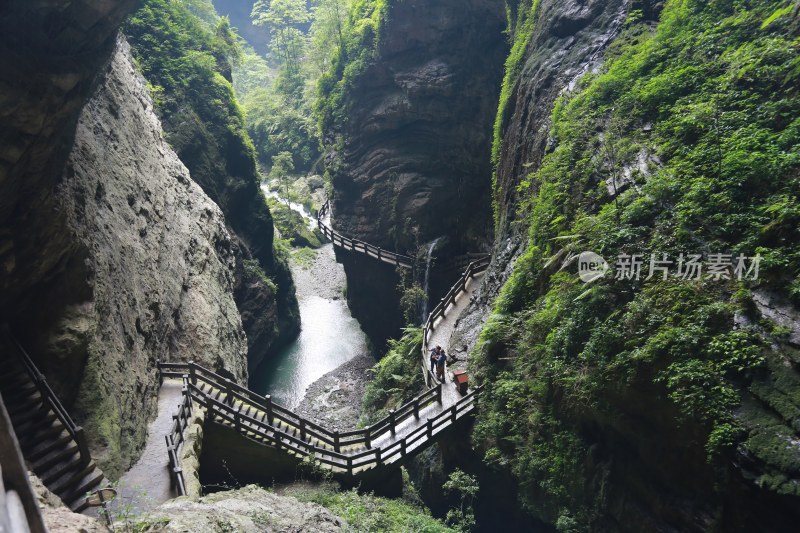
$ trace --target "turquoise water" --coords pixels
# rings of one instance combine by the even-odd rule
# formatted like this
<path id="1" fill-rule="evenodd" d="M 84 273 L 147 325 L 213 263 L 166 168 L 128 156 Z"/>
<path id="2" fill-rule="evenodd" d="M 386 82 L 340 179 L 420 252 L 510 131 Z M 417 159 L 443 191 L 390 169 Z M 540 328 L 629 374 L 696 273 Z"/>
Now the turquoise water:
<path id="1" fill-rule="evenodd" d="M 254 373 L 252 387 L 257 393 L 271 394 L 275 401 L 289 408 L 294 408 L 300 403 L 308 386 L 324 375 L 357 355 L 366 351 L 366 338 L 358 323 L 351 315 L 344 299 L 329 300 L 313 295 L 300 302 L 302 329 L 298 339 L 284 349 L 273 359 L 266 362 Z"/>

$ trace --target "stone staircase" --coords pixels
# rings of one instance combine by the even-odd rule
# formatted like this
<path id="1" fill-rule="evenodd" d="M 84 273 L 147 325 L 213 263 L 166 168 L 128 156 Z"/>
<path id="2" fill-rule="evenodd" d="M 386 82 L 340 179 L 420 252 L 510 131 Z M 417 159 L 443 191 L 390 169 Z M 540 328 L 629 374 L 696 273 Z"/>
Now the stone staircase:
<path id="1" fill-rule="evenodd" d="M 44 484 L 75 512 L 82 512 L 86 507 L 85 496 L 89 492 L 106 483 L 105 477 L 91 459 L 83 430 L 73 422 L 41 374 L 19 344 L 4 330 L 1 343 L 3 372 L 0 376 L 0 390 L 21 448 L 27 466 L 42 480 Z"/>

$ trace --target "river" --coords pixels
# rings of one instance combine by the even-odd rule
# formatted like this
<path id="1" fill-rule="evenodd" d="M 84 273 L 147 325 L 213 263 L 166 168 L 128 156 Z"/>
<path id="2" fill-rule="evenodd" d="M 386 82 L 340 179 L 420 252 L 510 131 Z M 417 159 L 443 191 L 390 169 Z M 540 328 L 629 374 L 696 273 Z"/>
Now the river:
<path id="1" fill-rule="evenodd" d="M 252 387 L 258 393 L 271 394 L 274 400 L 289 408 L 295 408 L 300 404 L 309 386 L 324 375 L 357 356 L 367 352 L 367 339 L 358 322 L 352 316 L 344 298 L 346 279 L 343 267 L 336 262 L 332 244 L 328 243 L 316 251 L 312 261 L 302 261 L 292 260 L 291 267 L 296 286 L 301 318 L 301 332 L 297 339 L 259 367 L 251 378 Z M 309 214 L 298 204 L 291 206 L 309 220 Z"/>

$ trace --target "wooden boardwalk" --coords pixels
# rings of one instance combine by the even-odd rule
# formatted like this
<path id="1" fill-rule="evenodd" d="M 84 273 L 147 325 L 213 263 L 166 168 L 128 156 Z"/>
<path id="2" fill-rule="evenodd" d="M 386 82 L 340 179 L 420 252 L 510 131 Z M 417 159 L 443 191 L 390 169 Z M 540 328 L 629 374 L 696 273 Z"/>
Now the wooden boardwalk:
<path id="1" fill-rule="evenodd" d="M 432 342 L 446 343 L 453 331 L 456 320 L 469 301 L 489 263 L 488 255 L 472 254 L 459 259 L 447 268 L 453 268 L 468 259 L 466 270 L 430 314 L 424 328 L 422 359 L 428 389 L 381 420 L 366 428 L 343 432 L 330 430 L 273 402 L 270 396 L 259 395 L 195 363 L 158 363 L 161 380 L 178 378 L 182 381 L 181 402 L 166 439 L 171 475 L 178 494 L 183 495 L 186 491 L 178 455 L 192 411 L 198 405 L 205 409 L 208 420 L 225 425 L 250 440 L 282 451 L 297 458 L 306 458 L 335 474 L 358 476 L 376 468 L 401 464 L 406 458 L 436 441 L 441 434 L 475 409 L 480 388 L 472 389 L 462 396 L 452 383 L 438 383 L 428 370 L 428 345 Z M 327 200 L 317 215 L 317 223 L 323 233 L 334 245 L 349 251 L 360 253 L 399 268 L 414 269 L 414 259 L 344 236 L 330 228 L 330 204 Z"/>
<path id="2" fill-rule="evenodd" d="M 320 230 L 335 246 L 353 252 L 362 253 L 377 260 L 403 268 L 412 269 L 414 265 L 414 260 L 409 256 L 400 254 L 380 248 L 360 240 L 347 237 L 333 230 L 330 224 L 330 201 L 326 200 L 322 207 L 317 214 L 317 223 Z"/>
<path id="3" fill-rule="evenodd" d="M 228 426 L 248 439 L 283 451 L 298 458 L 308 458 L 335 474 L 357 476 L 375 468 L 390 465 L 398 465 L 412 454 L 436 441 L 439 435 L 475 409 L 480 388 L 475 388 L 462 397 L 451 383 L 439 383 L 432 379 L 427 364 L 427 346 L 432 339 L 449 339 L 459 314 L 468 303 L 471 295 L 488 264 L 488 259 L 472 263 L 431 313 L 424 329 L 423 366 L 430 388 L 396 410 L 391 410 L 385 418 L 366 428 L 343 432 L 332 431 L 273 402 L 270 396 L 261 396 L 195 363 L 159 363 L 161 379 L 178 378 L 182 380 L 182 401 L 166 439 L 173 482 L 179 494 L 185 494 L 185 484 L 177 455 L 194 405 L 205 407 L 209 420 Z"/>

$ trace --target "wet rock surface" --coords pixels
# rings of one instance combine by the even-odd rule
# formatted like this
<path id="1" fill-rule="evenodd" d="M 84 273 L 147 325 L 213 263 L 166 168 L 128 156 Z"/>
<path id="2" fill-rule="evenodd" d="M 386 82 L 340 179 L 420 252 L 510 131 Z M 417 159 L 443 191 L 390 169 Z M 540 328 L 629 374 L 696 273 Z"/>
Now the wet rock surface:
<path id="1" fill-rule="evenodd" d="M 598 65 L 602 58 L 602 52 L 618 33 L 630 7 L 630 3 L 623 0 L 541 0 L 535 32 L 528 46 L 518 79 L 503 117 L 503 142 L 496 172 L 495 197 L 499 210 L 496 214 L 500 222 L 498 239 L 505 239 L 518 204 L 518 187 L 522 179 L 538 167 L 546 151 L 550 127 L 551 111 L 556 98 L 582 75 Z M 649 5 L 657 2 L 642 2 Z"/>

